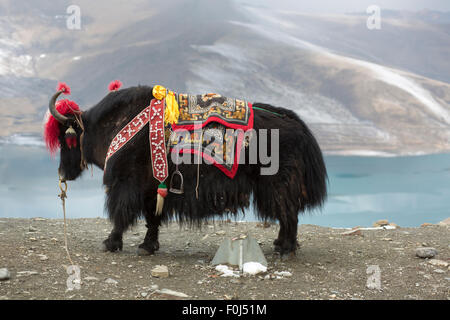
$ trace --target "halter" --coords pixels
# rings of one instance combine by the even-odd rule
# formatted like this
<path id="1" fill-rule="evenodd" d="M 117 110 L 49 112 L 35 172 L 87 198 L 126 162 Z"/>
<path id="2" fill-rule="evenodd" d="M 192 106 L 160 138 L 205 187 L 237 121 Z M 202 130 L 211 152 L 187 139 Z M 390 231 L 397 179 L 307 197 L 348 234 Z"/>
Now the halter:
<path id="1" fill-rule="evenodd" d="M 69 104 L 69 109 L 73 112 L 75 119 L 76 122 L 82 131 L 80 135 L 80 147 L 81 157 L 80 166 L 81 170 L 83 170 L 87 168 L 87 163 L 85 159 L 83 148 L 83 144 L 85 128 L 83 123 L 82 116 L 83 112 L 81 111 L 76 110 L 72 109 Z"/>

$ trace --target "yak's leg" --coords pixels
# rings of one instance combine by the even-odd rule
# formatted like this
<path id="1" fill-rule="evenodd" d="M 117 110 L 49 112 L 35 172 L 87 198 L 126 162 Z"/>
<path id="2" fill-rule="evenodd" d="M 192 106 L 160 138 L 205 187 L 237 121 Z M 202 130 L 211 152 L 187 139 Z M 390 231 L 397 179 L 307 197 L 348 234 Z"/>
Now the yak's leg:
<path id="1" fill-rule="evenodd" d="M 296 212 L 289 212 L 287 216 L 280 220 L 280 229 L 278 238 L 274 242 L 275 247 L 275 251 L 279 251 L 282 259 L 288 258 L 296 254 L 297 244 L 298 216 Z"/>
<path id="2" fill-rule="evenodd" d="M 274 246 L 274 251 L 276 252 L 280 252 L 281 250 L 281 245 L 284 241 L 285 230 L 284 229 L 284 224 L 280 223 L 280 229 L 278 234 L 278 238 L 274 240 L 273 244 Z"/>
<path id="3" fill-rule="evenodd" d="M 149 255 L 154 254 L 155 251 L 159 250 L 159 243 L 158 239 L 159 231 L 159 227 L 161 224 L 161 216 L 157 215 L 153 212 L 146 215 L 146 222 L 147 232 L 143 243 L 139 245 L 137 253 L 140 255 Z"/>
<path id="4" fill-rule="evenodd" d="M 139 212 L 142 210 L 140 206 L 141 204 L 139 191 L 127 184 L 115 184 L 116 186 L 112 188 L 107 188 L 107 196 L 106 205 L 109 217 L 113 224 L 113 229 L 107 239 L 103 241 L 103 250 L 106 251 L 114 252 L 118 250 L 122 251 L 123 243 L 122 238 L 124 233 L 128 228 L 131 225 L 136 222 Z"/>

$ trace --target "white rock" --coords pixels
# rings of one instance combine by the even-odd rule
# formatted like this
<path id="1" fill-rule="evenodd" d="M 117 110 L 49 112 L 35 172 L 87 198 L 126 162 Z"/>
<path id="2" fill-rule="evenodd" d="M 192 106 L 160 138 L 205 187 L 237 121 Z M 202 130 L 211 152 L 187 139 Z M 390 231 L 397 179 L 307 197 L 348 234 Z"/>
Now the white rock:
<path id="1" fill-rule="evenodd" d="M 266 267 L 260 263 L 256 262 L 248 262 L 243 264 L 243 272 L 251 275 L 255 275 L 259 273 L 262 273 L 267 272 L 267 267 Z"/>
<path id="2" fill-rule="evenodd" d="M 45 261 L 49 259 L 48 258 L 47 256 L 43 254 L 39 254 L 40 258 L 41 261 Z"/>
<path id="3" fill-rule="evenodd" d="M 165 278 L 169 277 L 169 271 L 167 266 L 163 265 L 156 265 L 151 271 L 151 275 L 154 277 Z"/>
<path id="4" fill-rule="evenodd" d="M 0 281 L 2 280 L 6 280 L 10 279 L 10 273 L 8 269 L 6 268 L 1 268 L 0 271 Z"/>
<path id="5" fill-rule="evenodd" d="M 445 271 L 441 269 L 434 269 L 436 270 L 432 270 L 436 273 L 441 273 L 439 274 L 445 273 Z"/>
<path id="6" fill-rule="evenodd" d="M 291 277 L 292 275 L 292 273 L 287 271 L 280 271 L 282 272 L 275 271 L 274 274 L 279 276 L 286 277 Z"/>
<path id="7" fill-rule="evenodd" d="M 449 265 L 450 264 L 445 261 L 436 259 L 431 259 L 427 262 L 430 264 L 435 266 L 444 267 L 448 267 Z"/>
<path id="8" fill-rule="evenodd" d="M 109 278 L 105 280 L 105 283 L 110 284 L 112 284 L 117 285 L 118 283 L 119 282 L 111 278 Z"/>
<path id="9" fill-rule="evenodd" d="M 217 265 L 215 268 L 216 271 L 223 272 L 227 271 L 229 269 L 228 266 L 224 265 Z"/>
<path id="10" fill-rule="evenodd" d="M 162 289 L 160 290 L 156 290 L 157 293 L 170 295 L 173 296 L 186 298 L 189 297 L 189 296 L 181 292 L 174 291 L 169 289 Z"/>
<path id="11" fill-rule="evenodd" d="M 17 276 L 24 276 L 35 275 L 40 274 L 36 271 L 19 271 L 18 273 L 17 271 Z"/>
<path id="12" fill-rule="evenodd" d="M 222 277 L 240 277 L 239 273 L 238 271 L 234 271 L 228 268 L 228 266 L 224 265 L 217 265 L 215 269 L 220 272 L 222 273 L 221 276 Z"/>
<path id="13" fill-rule="evenodd" d="M 142 291 L 141 296 L 145 298 L 148 294 L 149 293 L 143 292 Z"/>
<path id="14" fill-rule="evenodd" d="M 95 277 L 89 276 L 87 277 L 85 277 L 84 280 L 87 281 L 98 281 L 99 279 Z"/>
<path id="15" fill-rule="evenodd" d="M 238 271 L 228 270 L 222 274 L 221 277 L 240 277 L 239 273 Z"/>

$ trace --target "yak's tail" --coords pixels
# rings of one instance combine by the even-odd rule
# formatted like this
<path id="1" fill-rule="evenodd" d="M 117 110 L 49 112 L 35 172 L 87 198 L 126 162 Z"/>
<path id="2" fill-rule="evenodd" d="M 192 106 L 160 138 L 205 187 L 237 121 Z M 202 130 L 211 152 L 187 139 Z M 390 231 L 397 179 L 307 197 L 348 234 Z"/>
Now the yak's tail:
<path id="1" fill-rule="evenodd" d="M 325 164 L 321 150 L 313 134 L 307 126 L 299 117 L 296 113 L 291 110 L 272 106 L 267 104 L 256 103 L 252 106 L 275 114 L 282 118 L 287 117 L 293 119 L 299 123 L 299 127 L 296 133 L 298 135 L 297 139 L 298 143 L 296 146 L 292 146 L 295 150 L 290 151 L 300 156 L 302 161 L 302 178 L 307 196 L 303 198 L 303 203 L 304 209 L 310 210 L 317 207 L 321 207 L 326 199 L 327 195 L 327 184 L 328 178 Z"/>

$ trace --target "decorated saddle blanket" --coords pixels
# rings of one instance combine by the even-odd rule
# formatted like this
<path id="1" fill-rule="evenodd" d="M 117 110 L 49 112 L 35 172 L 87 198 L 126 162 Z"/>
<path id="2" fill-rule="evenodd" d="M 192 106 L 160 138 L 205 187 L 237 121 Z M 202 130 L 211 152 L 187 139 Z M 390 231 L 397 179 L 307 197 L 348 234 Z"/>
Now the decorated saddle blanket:
<path id="1" fill-rule="evenodd" d="M 192 130 L 197 123 L 201 123 L 203 127 L 212 122 L 216 122 L 221 124 L 228 128 L 247 130 L 253 128 L 253 111 L 252 106 L 243 100 L 229 98 L 213 93 L 198 95 L 178 94 L 177 99 L 179 107 L 179 114 L 178 123 L 171 126 L 175 130 L 180 128 Z"/>
<path id="2" fill-rule="evenodd" d="M 172 131 L 169 140 L 168 145 L 172 153 L 183 159 L 182 162 L 191 161 L 191 156 L 183 157 L 183 154 L 194 154 L 199 156 L 196 163 L 200 162 L 214 165 L 230 178 L 233 178 L 237 172 L 242 149 L 245 141 L 246 133 L 242 130 L 237 130 L 228 128 L 221 124 L 216 122 L 212 122 L 200 129 L 190 131 L 188 130 L 178 130 Z"/>
<path id="3" fill-rule="evenodd" d="M 234 178 L 237 171 L 244 137 L 246 131 L 253 128 L 253 112 L 252 105 L 243 100 L 227 98 L 218 94 L 211 93 L 200 95 L 177 94 L 177 99 L 179 107 L 179 114 L 178 123 L 172 125 L 173 132 L 170 137 L 168 145 L 172 153 L 182 154 L 182 153 L 198 154 L 201 161 L 214 165 L 230 178 Z M 190 132 L 183 131 L 178 129 L 184 129 Z"/>

